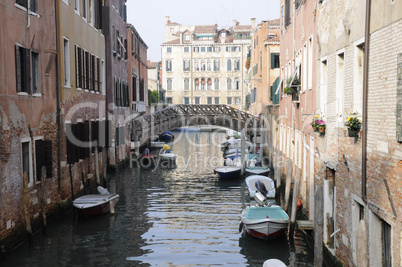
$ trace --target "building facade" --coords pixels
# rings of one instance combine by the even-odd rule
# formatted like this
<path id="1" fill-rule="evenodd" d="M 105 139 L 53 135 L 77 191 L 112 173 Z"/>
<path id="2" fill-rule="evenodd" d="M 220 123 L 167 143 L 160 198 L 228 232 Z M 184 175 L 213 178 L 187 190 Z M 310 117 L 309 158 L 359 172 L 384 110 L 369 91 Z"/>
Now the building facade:
<path id="1" fill-rule="evenodd" d="M 13 240 L 17 242 L 22 242 L 26 236 L 24 224 L 30 227 L 42 219 L 40 215 L 44 204 L 50 209 L 54 209 L 59 200 L 58 191 L 59 187 L 57 141 L 57 56 L 55 13 L 55 6 L 54 1 L 26 1 L 4 0 L 0 2 L 0 47 L 0 190 L 0 240 Z M 4 249 L 10 248 L 10 242 L 1 242 Z M 43 199 L 43 188 L 49 193 Z M 46 172 L 42 173 L 42 166 L 46 167 Z M 38 228 L 32 227 L 34 231 Z"/>
<path id="2" fill-rule="evenodd" d="M 107 145 L 104 141 L 106 125 L 106 105 L 105 72 L 106 61 L 105 52 L 105 37 L 102 32 L 103 17 L 102 12 L 103 7 L 100 1 L 58 1 L 58 48 L 59 54 L 58 59 L 59 65 L 60 111 L 60 160 L 61 194 L 62 199 L 68 199 L 81 190 L 87 182 L 94 181 L 100 183 L 104 175 L 107 157 L 105 149 Z"/>
<path id="3" fill-rule="evenodd" d="M 337 1 L 327 0 L 319 4 L 317 10 L 318 17 L 317 30 L 320 48 L 317 60 L 317 78 L 319 85 L 316 108 L 325 116 L 326 127 L 325 136 L 318 138 L 316 145 L 320 154 L 316 156 L 316 174 L 324 189 L 324 213 L 329 215 L 324 217 L 324 242 L 329 251 L 347 266 L 401 266 L 401 234 L 402 208 L 401 204 L 402 166 L 402 154 L 401 135 L 402 131 L 401 108 L 402 96 L 401 92 L 402 54 L 401 36 L 402 22 L 402 3 L 395 1 Z M 357 118 L 362 124 L 356 137 L 351 137 L 350 128 L 344 124 L 349 118 Z"/>
<path id="4" fill-rule="evenodd" d="M 260 114 L 265 114 L 267 104 L 279 104 L 279 92 L 276 93 L 279 83 L 280 69 L 279 59 L 280 51 L 280 21 L 278 18 L 277 20 L 263 21 L 253 28 L 252 39 L 252 43 L 250 53 L 250 64 L 246 63 L 249 68 L 249 79 L 245 81 L 250 89 L 250 92 L 247 96 L 247 106 L 250 113 L 258 116 Z"/>
<path id="5" fill-rule="evenodd" d="M 243 109 L 245 108 L 246 87 L 245 82 L 247 70 L 245 64 L 250 47 L 251 25 L 240 25 L 236 20 L 230 29 L 218 29 L 218 25 L 182 25 L 171 21 L 167 15 L 165 28 L 166 42 L 162 44 L 162 74 L 164 87 L 166 91 L 166 104 L 226 104 Z"/>
<path id="6" fill-rule="evenodd" d="M 109 150 L 109 160 L 108 165 L 112 167 L 116 167 L 122 163 L 128 158 L 130 150 L 129 128 L 126 120 L 131 116 L 128 68 L 127 62 L 128 58 L 127 34 L 126 21 L 126 0 L 106 0 L 104 9 L 105 25 L 104 33 L 106 41 L 106 90 L 107 118 L 110 122 L 111 132 L 111 142 Z"/>

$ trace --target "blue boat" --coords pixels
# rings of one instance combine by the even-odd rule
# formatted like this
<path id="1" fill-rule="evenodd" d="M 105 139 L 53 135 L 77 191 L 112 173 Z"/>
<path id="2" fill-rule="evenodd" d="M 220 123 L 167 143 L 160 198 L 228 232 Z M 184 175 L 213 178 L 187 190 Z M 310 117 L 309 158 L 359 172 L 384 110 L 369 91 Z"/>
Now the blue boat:
<path id="1" fill-rule="evenodd" d="M 164 132 L 159 135 L 159 139 L 163 141 L 169 141 L 174 139 L 174 136 L 172 132 L 170 131 L 166 131 Z"/>
<path id="2" fill-rule="evenodd" d="M 218 174 L 219 178 L 227 180 L 228 179 L 235 179 L 239 177 L 241 173 L 241 167 L 233 166 L 225 166 L 223 167 L 218 167 L 214 169 L 214 173 Z"/>

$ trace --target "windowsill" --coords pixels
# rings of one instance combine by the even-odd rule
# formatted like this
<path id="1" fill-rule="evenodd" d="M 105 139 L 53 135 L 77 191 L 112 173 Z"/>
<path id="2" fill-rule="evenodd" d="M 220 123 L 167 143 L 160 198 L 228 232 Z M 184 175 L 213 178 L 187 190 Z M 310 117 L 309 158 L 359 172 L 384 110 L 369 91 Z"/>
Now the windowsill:
<path id="1" fill-rule="evenodd" d="M 82 88 L 77 87 L 77 89 L 76 87 L 77 91 L 82 91 Z"/>
<path id="2" fill-rule="evenodd" d="M 67 89 L 71 89 L 71 85 L 68 84 L 67 86 L 65 83 L 64 88 Z"/>
<path id="3" fill-rule="evenodd" d="M 79 16 L 80 16 L 79 10 L 75 9 L 75 13 Z"/>
<path id="4" fill-rule="evenodd" d="M 63 0 L 62 2 L 66 4 L 67 5 L 69 5 L 68 0 Z"/>
<path id="5" fill-rule="evenodd" d="M 88 89 L 84 89 L 84 92 L 89 92 L 89 90 Z"/>
<path id="6" fill-rule="evenodd" d="M 42 97 L 42 94 L 40 93 L 35 93 L 31 95 L 34 97 Z"/>
<path id="7" fill-rule="evenodd" d="M 96 92 L 91 90 L 90 93 L 92 94 L 96 94 L 94 93 Z"/>
<path id="8" fill-rule="evenodd" d="M 28 93 L 24 92 L 18 92 L 17 95 L 22 96 L 28 96 Z"/>

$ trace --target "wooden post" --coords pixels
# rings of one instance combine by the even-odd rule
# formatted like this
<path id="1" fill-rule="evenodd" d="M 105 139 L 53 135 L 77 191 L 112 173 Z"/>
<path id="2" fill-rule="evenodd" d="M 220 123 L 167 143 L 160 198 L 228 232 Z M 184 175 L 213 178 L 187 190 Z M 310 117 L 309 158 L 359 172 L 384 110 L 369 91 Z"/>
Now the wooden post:
<path id="1" fill-rule="evenodd" d="M 321 267 L 323 262 L 323 188 L 320 184 L 317 188 L 315 195 L 315 201 L 314 212 L 315 216 L 314 225 L 314 266 L 317 267 Z"/>
<path id="2" fill-rule="evenodd" d="M 245 167 L 245 129 L 243 128 L 241 132 L 241 173 L 242 177 L 244 175 Z"/>
<path id="3" fill-rule="evenodd" d="M 98 184 L 100 184 L 99 169 L 99 160 L 98 147 L 96 146 L 94 147 L 95 161 L 95 170 L 96 180 Z M 131 148 L 130 146 L 130 150 L 131 152 Z M 131 142 L 130 143 L 131 145 Z"/>
<path id="4" fill-rule="evenodd" d="M 260 147 L 259 156 L 261 160 L 264 156 L 265 142 L 265 134 L 266 134 L 264 126 L 261 126 L 260 131 Z"/>
<path id="5" fill-rule="evenodd" d="M 284 210 L 287 211 L 288 211 L 289 204 L 290 190 L 291 186 L 292 174 L 293 167 L 292 160 L 289 159 L 288 161 L 287 176 L 286 180 L 285 195 L 285 206 Z"/>
<path id="6" fill-rule="evenodd" d="M 253 140 L 253 144 L 254 148 L 253 149 L 253 153 L 256 153 L 256 146 L 257 142 L 256 144 L 257 134 L 257 121 L 255 117 L 254 119 L 254 123 L 253 127 L 254 125 L 253 129 L 254 127 L 253 131 L 254 133 Z"/>
<path id="7" fill-rule="evenodd" d="M 24 172 L 23 177 L 23 206 L 24 218 L 25 226 L 27 233 L 28 237 L 29 245 L 33 246 L 33 239 L 32 230 L 29 212 L 29 208 L 28 189 L 28 176 L 27 172 Z"/>
<path id="8" fill-rule="evenodd" d="M 299 193 L 299 187 L 300 175 L 301 171 L 300 168 L 296 168 L 296 174 L 295 181 L 293 189 L 292 207 L 291 218 L 291 224 L 294 225 L 296 218 L 297 204 Z"/>
<path id="9" fill-rule="evenodd" d="M 41 202 L 42 206 L 42 210 L 43 228 L 43 233 L 46 233 L 47 227 L 46 207 L 46 167 L 44 166 L 42 166 L 41 173 L 41 183 L 42 195 Z"/>
<path id="10" fill-rule="evenodd" d="M 274 178 L 276 181 L 276 187 L 280 189 L 281 185 L 281 169 L 279 160 L 280 158 L 279 152 L 276 150 L 275 149 L 275 154 L 274 167 L 273 165 L 274 171 Z"/>

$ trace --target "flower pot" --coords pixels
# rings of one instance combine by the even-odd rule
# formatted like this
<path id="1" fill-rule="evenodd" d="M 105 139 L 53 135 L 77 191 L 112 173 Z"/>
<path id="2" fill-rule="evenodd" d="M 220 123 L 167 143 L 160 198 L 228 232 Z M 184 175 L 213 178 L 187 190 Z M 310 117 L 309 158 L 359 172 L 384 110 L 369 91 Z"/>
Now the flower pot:
<path id="1" fill-rule="evenodd" d="M 320 127 L 322 128 L 319 128 L 319 132 L 321 133 L 325 132 L 325 128 L 324 127 Z"/>
<path id="2" fill-rule="evenodd" d="M 348 128 L 348 136 L 351 137 L 358 137 L 359 135 L 360 128 Z"/>

